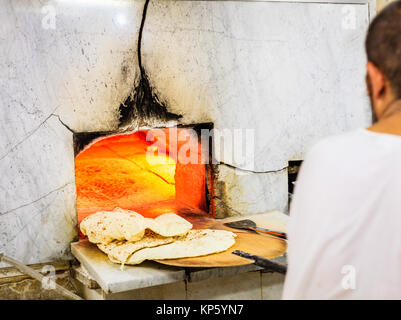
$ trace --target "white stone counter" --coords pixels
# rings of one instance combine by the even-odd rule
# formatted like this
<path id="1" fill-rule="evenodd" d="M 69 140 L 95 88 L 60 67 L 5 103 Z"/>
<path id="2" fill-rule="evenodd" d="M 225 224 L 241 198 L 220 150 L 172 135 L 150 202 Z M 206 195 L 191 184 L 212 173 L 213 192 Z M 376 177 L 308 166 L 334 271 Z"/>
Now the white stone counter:
<path id="1" fill-rule="evenodd" d="M 183 281 L 187 281 L 188 283 L 233 276 L 244 273 L 264 270 L 254 264 L 232 267 L 204 268 L 184 268 L 172 267 L 151 261 L 147 261 L 135 266 L 126 265 L 122 271 L 120 265 L 111 262 L 104 253 L 99 250 L 97 246 L 85 240 L 82 240 L 71 244 L 72 253 L 79 261 L 98 284 L 106 294 L 123 292 L 155 286 Z M 284 232 L 286 231 L 288 216 L 278 211 L 269 212 L 245 217 L 250 218 L 256 222 L 258 226 Z M 273 260 L 286 264 L 285 257 L 281 256 Z M 224 219 L 226 221 L 240 220 L 240 217 Z"/>
<path id="2" fill-rule="evenodd" d="M 186 276 L 184 269 L 167 266 L 150 261 L 144 262 L 138 266 L 124 266 L 124 270 L 122 271 L 119 264 L 115 264 L 110 261 L 105 254 L 100 251 L 95 245 L 85 241 L 80 241 L 71 245 L 72 253 L 81 263 L 85 267 L 89 273 L 98 283 L 105 293 L 111 293 L 121 292 L 141 288 L 176 282 L 185 280 Z"/>

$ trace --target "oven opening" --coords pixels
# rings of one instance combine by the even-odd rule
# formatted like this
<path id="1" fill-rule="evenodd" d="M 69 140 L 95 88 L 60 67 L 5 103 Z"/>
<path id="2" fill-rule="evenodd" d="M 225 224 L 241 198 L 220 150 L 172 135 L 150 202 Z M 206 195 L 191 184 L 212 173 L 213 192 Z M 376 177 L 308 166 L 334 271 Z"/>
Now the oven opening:
<path id="1" fill-rule="evenodd" d="M 171 212 L 187 217 L 203 215 L 209 215 L 210 199 L 208 183 L 211 177 L 206 177 L 210 171 L 208 150 L 203 150 L 201 140 L 196 131 L 191 128 L 168 128 L 166 129 L 153 129 L 108 136 L 95 139 L 76 155 L 75 160 L 78 224 L 87 216 L 99 211 L 111 211 L 117 207 L 135 211 L 146 217 L 154 218 L 164 213 Z M 80 141 L 79 137 L 75 137 L 74 141 Z"/>
<path id="2" fill-rule="evenodd" d="M 288 208 L 290 208 L 291 203 L 293 196 L 295 188 L 296 182 L 300 168 L 302 164 L 302 160 L 293 160 L 288 162 Z"/>

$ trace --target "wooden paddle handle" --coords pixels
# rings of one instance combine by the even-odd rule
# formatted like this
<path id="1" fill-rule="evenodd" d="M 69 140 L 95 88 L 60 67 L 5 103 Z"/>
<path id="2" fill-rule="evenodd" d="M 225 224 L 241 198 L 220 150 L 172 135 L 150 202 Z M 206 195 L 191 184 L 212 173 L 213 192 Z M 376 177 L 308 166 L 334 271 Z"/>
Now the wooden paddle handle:
<path id="1" fill-rule="evenodd" d="M 276 236 L 283 239 L 287 239 L 287 237 L 286 233 L 275 231 L 259 227 L 249 227 L 249 229 L 255 231 L 268 234 L 275 236 Z"/>

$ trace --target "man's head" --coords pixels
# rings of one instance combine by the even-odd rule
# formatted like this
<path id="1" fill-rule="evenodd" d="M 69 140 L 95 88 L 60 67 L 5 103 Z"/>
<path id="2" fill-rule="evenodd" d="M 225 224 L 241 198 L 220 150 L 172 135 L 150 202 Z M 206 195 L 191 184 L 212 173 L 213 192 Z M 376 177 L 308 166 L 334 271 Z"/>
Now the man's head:
<path id="1" fill-rule="evenodd" d="M 401 0 L 397 0 L 388 6 L 376 16 L 370 25 L 365 43 L 368 61 L 367 66 L 367 85 L 373 113 L 376 119 L 380 119 L 383 115 L 390 104 L 396 100 L 401 99 Z"/>

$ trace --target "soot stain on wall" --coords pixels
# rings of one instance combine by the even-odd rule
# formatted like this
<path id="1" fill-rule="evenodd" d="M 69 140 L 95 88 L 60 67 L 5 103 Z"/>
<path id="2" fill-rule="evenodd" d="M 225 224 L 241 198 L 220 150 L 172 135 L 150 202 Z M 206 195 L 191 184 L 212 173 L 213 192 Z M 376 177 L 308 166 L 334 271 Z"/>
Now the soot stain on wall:
<path id="1" fill-rule="evenodd" d="M 179 119 L 183 116 L 168 112 L 166 104 L 160 100 L 151 87 L 150 82 L 142 63 L 141 47 L 143 31 L 146 18 L 147 10 L 150 0 L 146 0 L 144 4 L 141 23 L 139 30 L 137 44 L 137 56 L 140 73 L 138 78 L 135 79 L 132 91 L 128 96 L 124 102 L 120 104 L 119 109 L 120 115 L 118 129 L 113 131 L 89 132 L 74 132 L 73 138 L 74 146 L 74 155 L 77 156 L 82 150 L 96 139 L 120 133 L 129 132 L 135 128 L 150 126 L 148 127 L 160 127 L 160 123 Z M 128 79 L 129 67 L 132 61 L 126 60 L 121 67 L 121 75 L 124 80 Z M 157 126 L 151 125 L 156 122 Z"/>
<path id="2" fill-rule="evenodd" d="M 135 122 L 140 126 L 147 125 L 153 120 L 161 120 L 165 121 L 176 120 L 183 116 L 168 112 L 166 104 L 161 101 L 153 91 L 147 75 L 142 63 L 141 46 L 144 25 L 145 23 L 147 11 L 150 0 L 146 0 L 144 6 L 141 23 L 139 30 L 137 47 L 138 61 L 140 72 L 140 78 L 132 93 L 127 98 L 119 107 L 120 117 L 120 122 L 119 127 L 126 127 Z"/>

